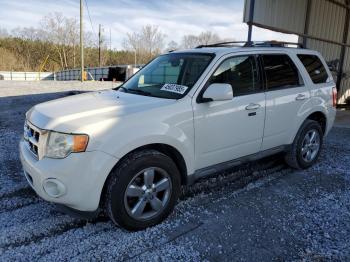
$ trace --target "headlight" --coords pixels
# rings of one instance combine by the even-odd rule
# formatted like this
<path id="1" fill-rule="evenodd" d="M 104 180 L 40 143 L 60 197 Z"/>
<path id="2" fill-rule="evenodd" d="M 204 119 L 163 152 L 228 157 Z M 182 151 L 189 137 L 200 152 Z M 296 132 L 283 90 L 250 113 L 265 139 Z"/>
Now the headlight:
<path id="1" fill-rule="evenodd" d="M 87 135 L 77 135 L 60 133 L 51 131 L 49 135 L 46 148 L 46 152 L 45 156 L 51 158 L 64 158 L 73 152 L 84 152 L 86 149 L 88 143 L 88 139 L 89 139 Z"/>

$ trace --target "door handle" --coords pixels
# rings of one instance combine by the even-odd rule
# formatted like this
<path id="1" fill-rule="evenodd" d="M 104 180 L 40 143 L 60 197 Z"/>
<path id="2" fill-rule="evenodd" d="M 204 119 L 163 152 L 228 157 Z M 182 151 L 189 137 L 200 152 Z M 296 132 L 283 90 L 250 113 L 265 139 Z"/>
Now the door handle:
<path id="1" fill-rule="evenodd" d="M 256 110 L 260 108 L 262 106 L 259 104 L 251 103 L 244 108 L 247 110 Z"/>
<path id="2" fill-rule="evenodd" d="M 295 100 L 299 101 L 304 100 L 306 99 L 306 95 L 302 94 L 298 94 L 295 99 Z"/>

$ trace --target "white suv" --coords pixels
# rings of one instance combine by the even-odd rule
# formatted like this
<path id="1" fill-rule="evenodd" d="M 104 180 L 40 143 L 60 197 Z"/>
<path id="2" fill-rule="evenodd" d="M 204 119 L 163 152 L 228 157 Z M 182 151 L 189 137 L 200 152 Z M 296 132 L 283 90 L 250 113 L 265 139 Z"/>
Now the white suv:
<path id="1" fill-rule="evenodd" d="M 324 60 L 318 52 L 300 48 L 288 48 L 281 44 L 254 44 L 234 47 L 229 42 L 190 50 L 172 52 L 158 57 L 149 63 L 121 86 L 113 90 L 86 93 L 39 104 L 27 112 L 23 138 L 20 143 L 20 155 L 26 178 L 38 195 L 48 201 L 58 203 L 87 217 L 95 215 L 102 210 L 117 224 L 129 230 L 139 230 L 159 223 L 169 215 L 177 201 L 181 185 L 188 185 L 198 179 L 235 165 L 284 151 L 286 162 L 294 168 L 307 168 L 314 164 L 319 155 L 324 137 L 332 127 L 335 116 L 336 91 L 334 81 Z"/>

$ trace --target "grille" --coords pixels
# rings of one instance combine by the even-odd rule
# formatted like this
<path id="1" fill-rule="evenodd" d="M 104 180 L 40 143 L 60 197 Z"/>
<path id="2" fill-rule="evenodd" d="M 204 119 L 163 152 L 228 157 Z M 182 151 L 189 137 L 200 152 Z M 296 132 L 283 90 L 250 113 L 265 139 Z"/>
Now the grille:
<path id="1" fill-rule="evenodd" d="M 41 132 L 40 129 L 37 128 L 32 125 L 27 121 L 26 120 L 24 127 L 24 140 L 25 140 L 30 151 L 34 154 L 36 158 L 39 158 L 39 153 Z"/>

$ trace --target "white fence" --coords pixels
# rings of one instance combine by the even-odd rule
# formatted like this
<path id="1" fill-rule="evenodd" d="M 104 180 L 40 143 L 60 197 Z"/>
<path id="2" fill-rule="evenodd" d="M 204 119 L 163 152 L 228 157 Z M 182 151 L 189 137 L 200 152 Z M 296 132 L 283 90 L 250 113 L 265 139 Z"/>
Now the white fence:
<path id="1" fill-rule="evenodd" d="M 0 71 L 0 80 L 11 80 L 26 81 L 45 80 L 54 80 L 54 73 L 50 72 L 20 72 L 4 71 Z"/>

